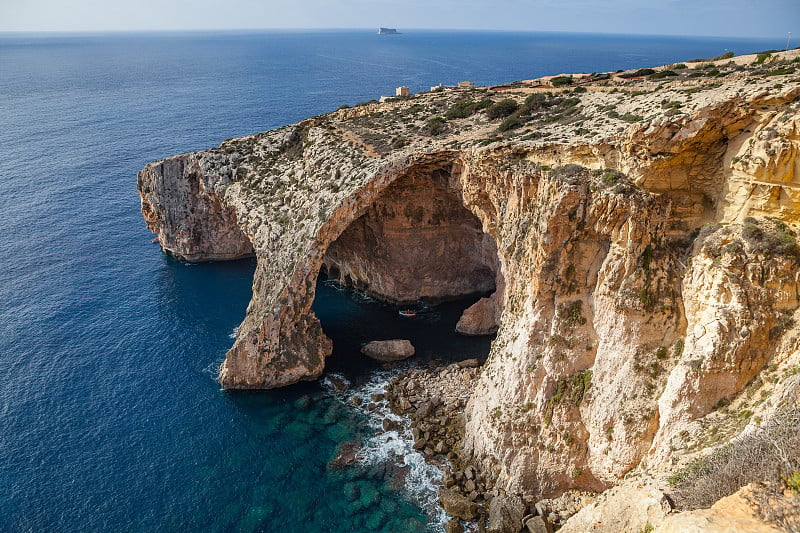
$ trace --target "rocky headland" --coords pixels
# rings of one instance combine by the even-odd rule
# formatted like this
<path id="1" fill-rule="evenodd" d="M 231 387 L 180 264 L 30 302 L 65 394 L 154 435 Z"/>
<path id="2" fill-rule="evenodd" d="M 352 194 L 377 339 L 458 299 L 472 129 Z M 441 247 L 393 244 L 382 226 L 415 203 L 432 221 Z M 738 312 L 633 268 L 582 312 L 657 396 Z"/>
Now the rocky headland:
<path id="1" fill-rule="evenodd" d="M 441 500 L 454 516 L 486 517 L 489 531 L 547 531 L 555 525 L 567 531 L 731 531 L 737 519 L 749 531 L 796 530 L 800 495 L 797 400 L 800 387 L 800 314 L 797 229 L 800 213 L 800 50 L 683 63 L 635 71 L 556 76 L 487 88 L 452 89 L 345 108 L 272 131 L 223 142 L 218 148 L 175 156 L 147 165 L 137 176 L 144 218 L 166 254 L 188 261 L 228 260 L 255 254 L 257 261 L 252 300 L 219 375 L 225 389 L 274 388 L 321 377 L 332 348 L 311 308 L 319 272 L 384 301 L 400 304 L 476 295 L 487 296 L 465 312 L 458 329 L 465 334 L 496 334 L 487 362 L 479 368 L 447 367 L 445 375 L 397 382 L 387 392 L 397 409 L 413 417 L 421 451 L 449 463 Z M 777 441 L 782 463 L 760 468 L 768 478 L 741 488 L 732 476 L 716 483 L 730 489 L 711 502 L 696 498 L 691 488 L 718 475 L 709 452 L 761 456 L 759 442 Z M 433 385 L 452 382 L 468 384 L 456 394 Z M 728 510 L 747 507 L 741 516 Z"/>

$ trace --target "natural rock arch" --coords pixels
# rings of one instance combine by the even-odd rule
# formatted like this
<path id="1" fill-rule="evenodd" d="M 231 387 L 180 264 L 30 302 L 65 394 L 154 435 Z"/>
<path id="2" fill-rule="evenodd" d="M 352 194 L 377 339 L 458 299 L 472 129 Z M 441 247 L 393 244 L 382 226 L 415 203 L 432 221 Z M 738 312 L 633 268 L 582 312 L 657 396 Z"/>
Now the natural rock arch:
<path id="1" fill-rule="evenodd" d="M 324 370 L 325 358 L 332 353 L 332 344 L 323 331 L 311 307 L 315 296 L 315 283 L 322 268 L 345 284 L 358 288 L 382 300 L 402 304 L 424 299 L 435 302 L 471 295 L 501 292 L 504 286 L 494 238 L 484 231 L 481 220 L 461 197 L 461 165 L 452 152 L 425 155 L 377 176 L 342 202 L 320 227 L 311 253 L 294 266 L 289 282 L 278 296 L 277 302 L 267 298 L 259 300 L 257 287 L 265 282 L 265 266 L 260 261 L 254 282 L 254 297 L 235 343 L 227 355 L 220 372 L 220 381 L 225 388 L 272 388 L 319 377 Z M 495 297 L 479 309 L 490 309 L 489 321 L 498 322 L 502 298 Z"/>

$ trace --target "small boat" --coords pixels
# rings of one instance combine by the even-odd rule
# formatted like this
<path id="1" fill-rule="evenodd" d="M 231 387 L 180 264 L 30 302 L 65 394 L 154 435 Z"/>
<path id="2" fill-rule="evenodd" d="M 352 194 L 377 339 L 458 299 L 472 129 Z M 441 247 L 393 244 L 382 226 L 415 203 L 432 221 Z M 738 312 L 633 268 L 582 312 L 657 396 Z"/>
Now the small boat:
<path id="1" fill-rule="evenodd" d="M 399 316 L 409 317 L 413 317 L 417 315 L 416 311 L 412 309 L 403 309 L 398 311 Z"/>
<path id="2" fill-rule="evenodd" d="M 159 237 L 156 237 L 152 239 L 152 243 L 159 243 Z"/>

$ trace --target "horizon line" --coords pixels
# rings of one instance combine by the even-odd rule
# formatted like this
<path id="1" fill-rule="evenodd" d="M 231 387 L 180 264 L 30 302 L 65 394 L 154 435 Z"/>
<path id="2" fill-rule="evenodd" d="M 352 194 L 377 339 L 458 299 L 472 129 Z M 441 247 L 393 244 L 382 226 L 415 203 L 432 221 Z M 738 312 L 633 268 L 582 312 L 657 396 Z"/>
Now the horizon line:
<path id="1" fill-rule="evenodd" d="M 258 28 L 192 28 L 170 29 L 88 29 L 76 30 L 42 29 L 8 30 L 0 29 L 0 35 L 37 35 L 50 36 L 61 35 L 68 36 L 120 34 L 149 34 L 156 33 L 169 34 L 192 33 L 255 33 L 278 32 L 289 33 L 293 32 L 358 31 L 374 31 L 377 27 L 260 27 Z M 492 33 L 531 33 L 589 35 L 641 36 L 687 38 L 732 39 L 753 40 L 784 39 L 786 34 L 782 34 L 778 36 L 753 36 L 685 34 L 648 33 L 642 32 L 634 33 L 594 32 L 567 30 L 468 28 L 424 28 L 398 28 L 398 36 L 416 31 L 427 32 L 469 32 Z"/>

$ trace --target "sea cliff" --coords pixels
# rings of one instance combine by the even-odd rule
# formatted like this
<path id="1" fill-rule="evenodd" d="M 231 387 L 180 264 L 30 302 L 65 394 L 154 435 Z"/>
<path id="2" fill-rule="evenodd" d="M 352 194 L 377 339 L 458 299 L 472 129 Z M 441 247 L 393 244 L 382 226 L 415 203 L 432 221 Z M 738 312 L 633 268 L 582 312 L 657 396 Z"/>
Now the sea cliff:
<path id="1" fill-rule="evenodd" d="M 491 480 L 496 494 L 516 495 L 529 502 L 556 496 L 569 489 L 604 491 L 633 475 L 665 476 L 705 449 L 754 430 L 797 402 L 800 366 L 796 224 L 800 223 L 800 51 L 790 51 L 623 72 L 549 77 L 490 88 L 446 90 L 341 110 L 268 132 L 226 141 L 211 150 L 178 155 L 147 165 L 137 176 L 144 218 L 165 252 L 188 262 L 257 257 L 252 300 L 219 375 L 226 389 L 273 388 L 320 377 L 332 348 L 311 308 L 319 270 L 380 299 L 400 303 L 493 292 L 465 314 L 466 330 L 498 333 L 465 407 L 461 451 Z M 666 509 L 625 527 L 658 526 L 670 510 Z M 593 531 L 620 531 L 611 520 Z"/>

